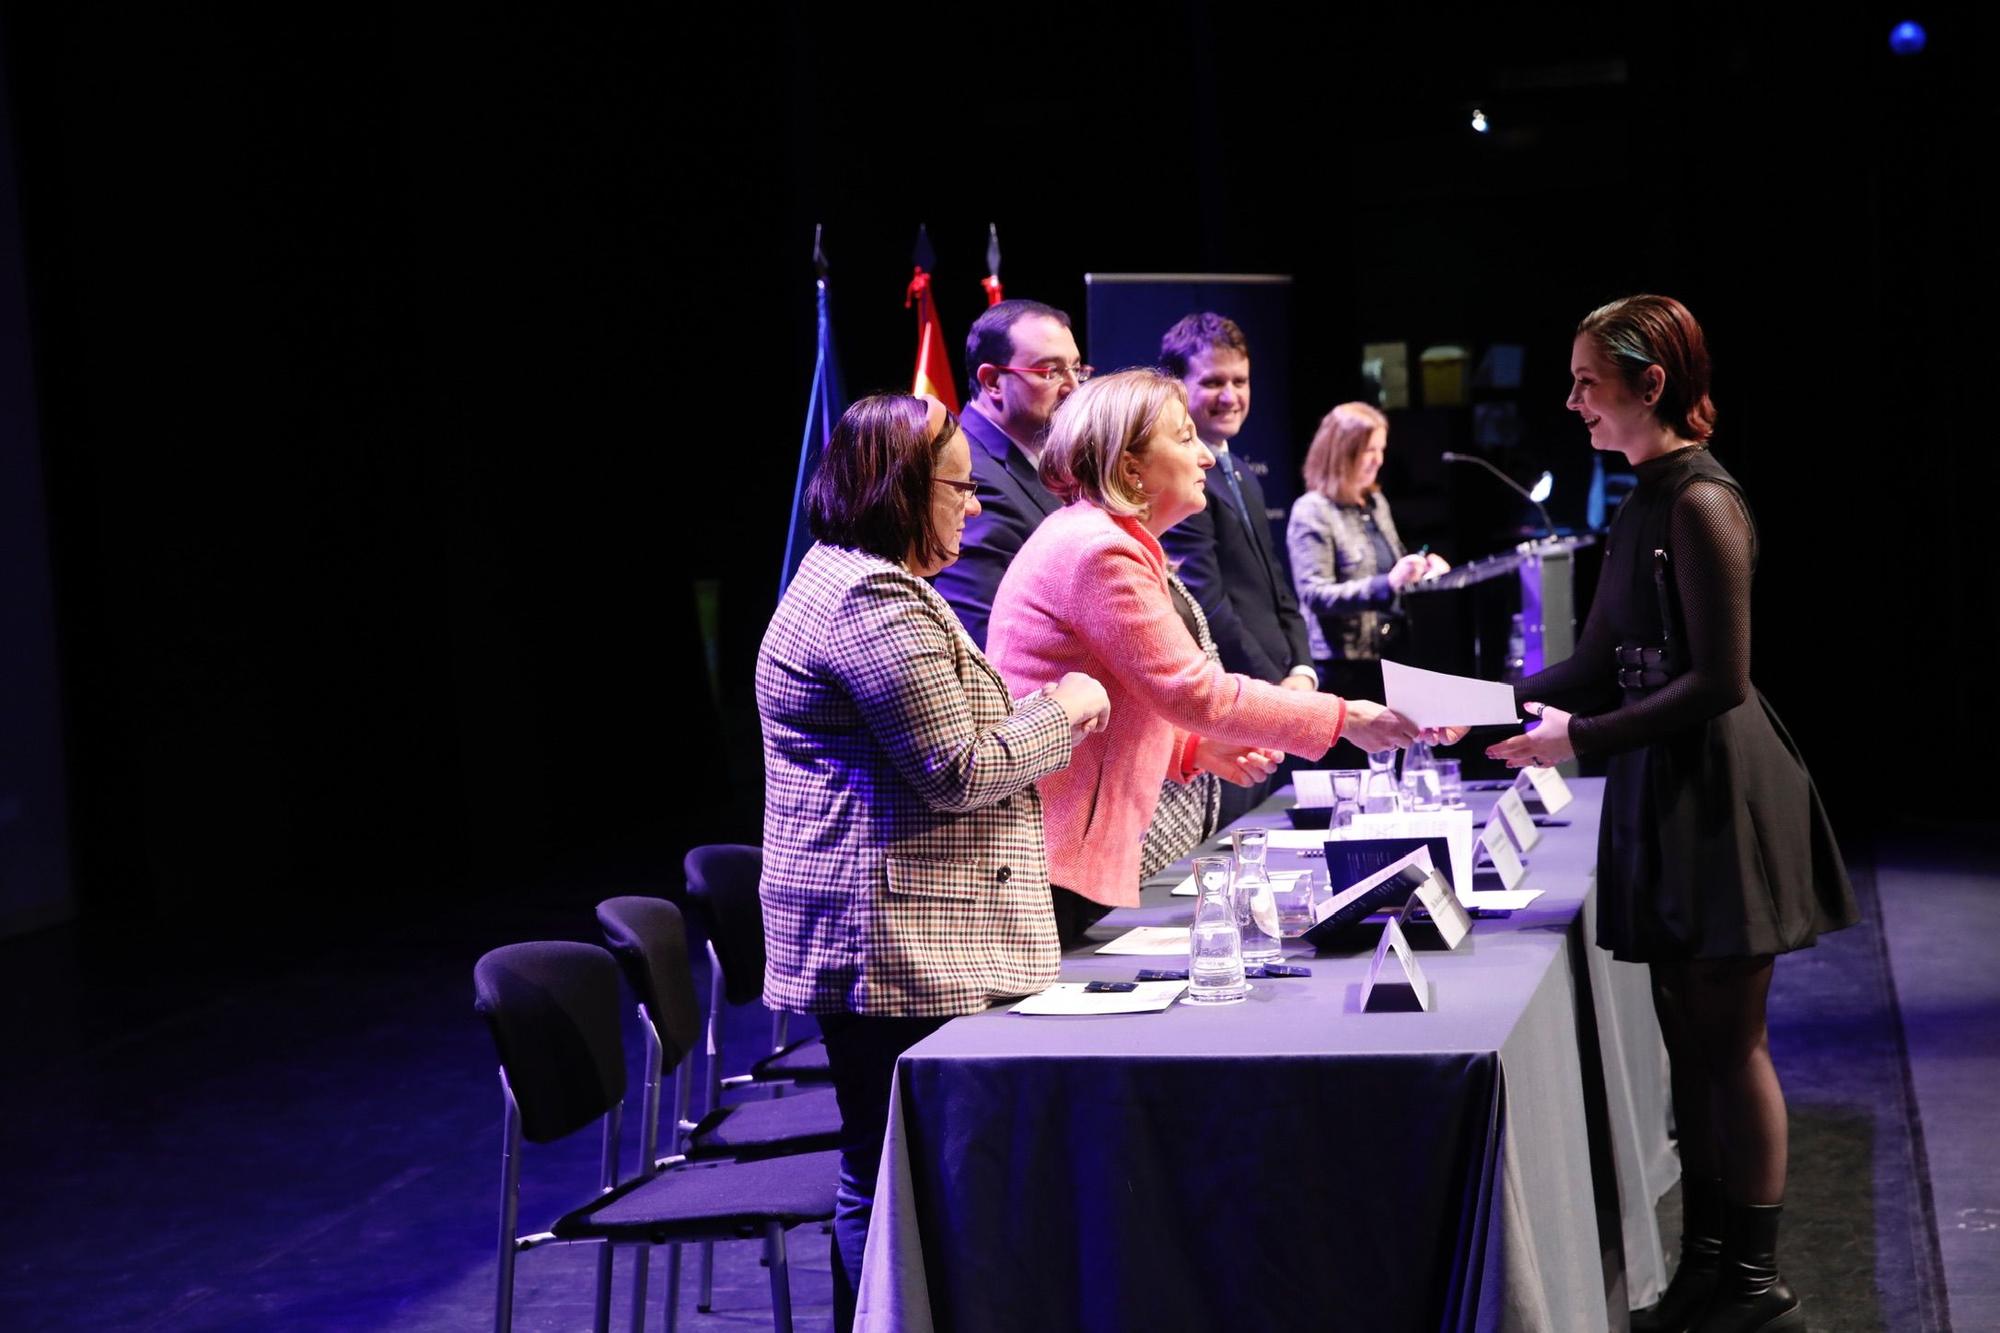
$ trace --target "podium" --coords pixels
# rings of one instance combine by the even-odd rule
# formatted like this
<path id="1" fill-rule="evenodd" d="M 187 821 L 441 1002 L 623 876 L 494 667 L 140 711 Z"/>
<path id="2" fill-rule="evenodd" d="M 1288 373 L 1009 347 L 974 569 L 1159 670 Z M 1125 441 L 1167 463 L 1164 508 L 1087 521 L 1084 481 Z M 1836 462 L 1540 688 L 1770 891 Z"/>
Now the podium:
<path id="1" fill-rule="evenodd" d="M 1576 649 L 1578 552 L 1597 544 L 1595 535 L 1543 538 L 1458 566 L 1437 578 L 1409 586 L 1402 595 L 1408 633 L 1400 661 L 1427 669 L 1497 680 L 1532 674 L 1569 657 Z M 1519 647 L 1512 646 L 1512 619 L 1517 613 L 1522 620 Z M 1573 762 L 1561 768 L 1567 777 L 1576 776 Z"/>

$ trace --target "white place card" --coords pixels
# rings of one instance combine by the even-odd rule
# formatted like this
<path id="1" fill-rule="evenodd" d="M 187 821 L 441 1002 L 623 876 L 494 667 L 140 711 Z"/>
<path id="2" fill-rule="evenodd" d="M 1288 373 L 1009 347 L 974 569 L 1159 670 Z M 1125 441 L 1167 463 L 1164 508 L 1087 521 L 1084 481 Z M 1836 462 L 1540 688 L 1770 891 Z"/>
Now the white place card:
<path id="1" fill-rule="evenodd" d="M 1084 982 L 1059 982 L 1040 993 L 1018 1002 L 1009 1012 L 1027 1015 L 1094 1015 L 1159 1012 L 1169 1007 L 1188 987 L 1185 981 L 1136 982 L 1133 990 L 1118 992 L 1088 992 Z"/>
<path id="2" fill-rule="evenodd" d="M 1368 975 L 1363 985 L 1361 1009 L 1365 1012 L 1430 1011 L 1433 991 L 1395 919 L 1390 919 L 1372 958 Z M 1387 967 L 1387 958 L 1393 952 L 1400 970 Z"/>
<path id="3" fill-rule="evenodd" d="M 1105 955 L 1178 956 L 1185 958 L 1190 950 L 1189 927 L 1140 926 L 1134 928 L 1102 946 L 1094 952 Z"/>
<path id="4" fill-rule="evenodd" d="M 1469 888 L 1472 881 L 1474 832 L 1473 817 L 1470 810 L 1443 810 L 1439 811 L 1386 814 L 1359 814 L 1349 829 L 1320 834 L 1323 838 L 1442 837 L 1446 839 L 1450 853 L 1449 879 L 1456 892 Z"/>
<path id="5" fill-rule="evenodd" d="M 1267 848 L 1298 851 L 1318 849 L 1333 835 L 1327 829 L 1272 829 L 1267 844 Z"/>
<path id="6" fill-rule="evenodd" d="M 1439 876 L 1434 871 L 1424 884 L 1418 887 L 1415 896 L 1429 914 L 1447 950 L 1455 950 L 1471 931 L 1471 921 L 1464 908 Z"/>
<path id="7" fill-rule="evenodd" d="M 1531 767 L 1522 770 L 1522 776 L 1528 780 L 1547 811 L 1551 814 L 1558 813 L 1573 801 L 1574 796 L 1559 771 L 1552 767 Z"/>
<path id="8" fill-rule="evenodd" d="M 1480 839 L 1500 876 L 1506 890 L 1514 890 L 1527 872 L 1516 851 L 1512 840 L 1497 812 L 1486 824 Z"/>
<path id="9" fill-rule="evenodd" d="M 1500 796 L 1496 809 L 1521 852 L 1530 851 L 1540 839 L 1541 834 L 1517 789 L 1509 788 Z"/>

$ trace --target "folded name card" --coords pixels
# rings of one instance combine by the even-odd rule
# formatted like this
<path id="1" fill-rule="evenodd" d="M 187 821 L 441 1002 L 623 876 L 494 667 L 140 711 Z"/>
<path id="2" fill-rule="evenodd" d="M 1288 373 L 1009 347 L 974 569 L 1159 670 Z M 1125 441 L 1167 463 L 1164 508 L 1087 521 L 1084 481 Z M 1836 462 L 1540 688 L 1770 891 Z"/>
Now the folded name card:
<path id="1" fill-rule="evenodd" d="M 1450 851 L 1448 862 L 1436 864 L 1457 891 L 1470 888 L 1475 834 L 1472 813 L 1467 809 L 1439 811 L 1386 814 L 1360 814 L 1349 828 L 1333 832 L 1334 840 L 1394 837 L 1445 838 Z"/>
<path id="2" fill-rule="evenodd" d="M 1515 849 L 1514 842 L 1504 826 L 1500 815 L 1496 812 L 1489 820 L 1481 834 L 1480 843 L 1486 850 L 1501 878 L 1504 888 L 1511 891 L 1516 888 L 1527 871 Z"/>
<path id="3" fill-rule="evenodd" d="M 1337 893 L 1314 908 L 1315 923 L 1303 937 L 1317 948 L 1334 947 L 1343 933 L 1374 913 L 1402 908 L 1433 875 L 1428 848 L 1420 847 L 1414 851 Z"/>
<path id="4" fill-rule="evenodd" d="M 1392 920 L 1385 929 L 1371 961 L 1368 976 L 1363 986 L 1361 1007 L 1364 1012 L 1391 1012 L 1430 1011 L 1433 997 L 1431 985 L 1424 976 L 1409 945 L 1396 921 Z M 1393 953 L 1397 967 L 1388 966 L 1388 958 Z"/>
<path id="5" fill-rule="evenodd" d="M 1528 780 L 1548 813 L 1553 814 L 1558 813 L 1572 802 L 1574 797 L 1560 773 L 1554 767 L 1528 767 L 1522 771 L 1522 777 Z"/>
<path id="6" fill-rule="evenodd" d="M 1541 831 L 1535 824 L 1517 789 L 1510 788 L 1500 796 L 1496 809 L 1521 852 L 1531 850 L 1541 837 Z"/>

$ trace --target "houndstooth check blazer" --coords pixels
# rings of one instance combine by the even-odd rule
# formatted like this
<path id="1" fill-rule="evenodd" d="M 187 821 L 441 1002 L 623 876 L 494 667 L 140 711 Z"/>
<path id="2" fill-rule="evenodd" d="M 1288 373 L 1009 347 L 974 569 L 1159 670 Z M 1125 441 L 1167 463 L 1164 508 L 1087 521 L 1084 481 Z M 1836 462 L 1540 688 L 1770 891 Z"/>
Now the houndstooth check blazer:
<path id="1" fill-rule="evenodd" d="M 762 898 L 767 950 L 765 1001 L 774 1009 L 895 1016 L 949 1016 L 980 1011 L 998 998 L 1034 993 L 1055 982 L 1058 962 L 1037 780 L 1068 765 L 1071 731 L 1061 705 L 1039 694 L 1014 705 L 1000 676 L 972 644 L 947 603 L 926 582 L 878 556 L 822 543 L 809 550 L 772 619 L 758 655 L 756 689 L 764 736 L 766 796 Z"/>

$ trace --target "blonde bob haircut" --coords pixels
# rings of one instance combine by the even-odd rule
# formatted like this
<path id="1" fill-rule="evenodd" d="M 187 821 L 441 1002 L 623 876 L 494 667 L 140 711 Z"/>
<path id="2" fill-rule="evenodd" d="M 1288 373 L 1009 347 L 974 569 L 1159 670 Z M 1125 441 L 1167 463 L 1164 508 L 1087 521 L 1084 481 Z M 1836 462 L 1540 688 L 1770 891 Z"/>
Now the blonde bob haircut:
<path id="1" fill-rule="evenodd" d="M 1054 413 L 1038 468 L 1042 483 L 1066 502 L 1084 498 L 1114 516 L 1143 518 L 1149 510 L 1148 498 L 1131 484 L 1122 467 L 1125 456 L 1141 457 L 1168 401 L 1187 402 L 1187 390 L 1182 381 L 1153 368 L 1138 368 L 1092 377 L 1068 396 Z"/>
<path id="2" fill-rule="evenodd" d="M 1378 431 L 1386 431 L 1389 422 L 1382 412 L 1370 404 L 1357 401 L 1338 405 L 1324 416 L 1312 439 L 1303 469 L 1306 486 L 1332 499 L 1339 499 L 1359 455 Z M 1377 484 L 1370 487 L 1370 493 L 1381 488 Z"/>

